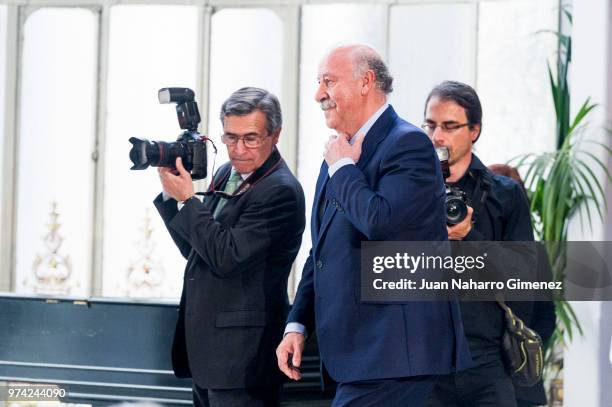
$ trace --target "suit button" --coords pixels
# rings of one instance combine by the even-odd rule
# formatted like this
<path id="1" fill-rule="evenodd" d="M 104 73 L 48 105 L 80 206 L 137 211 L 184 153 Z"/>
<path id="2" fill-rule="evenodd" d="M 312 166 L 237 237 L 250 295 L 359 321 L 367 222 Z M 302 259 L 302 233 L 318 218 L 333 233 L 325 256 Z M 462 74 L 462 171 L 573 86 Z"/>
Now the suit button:
<path id="1" fill-rule="evenodd" d="M 323 267 L 323 262 L 320 260 L 319 259 L 316 263 L 317 268 L 322 269 Z"/>

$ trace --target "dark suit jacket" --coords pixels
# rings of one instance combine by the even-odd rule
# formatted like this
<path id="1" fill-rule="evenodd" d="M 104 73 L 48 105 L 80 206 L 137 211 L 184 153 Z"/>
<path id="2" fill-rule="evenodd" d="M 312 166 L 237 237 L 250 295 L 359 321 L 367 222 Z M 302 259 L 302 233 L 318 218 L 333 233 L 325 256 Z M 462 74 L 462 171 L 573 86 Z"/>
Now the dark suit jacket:
<path id="1" fill-rule="evenodd" d="M 295 302 L 287 322 L 302 322 L 311 333 L 316 328 L 322 362 L 332 378 L 339 382 L 448 373 L 464 368 L 471 362 L 463 330 L 457 302 L 442 301 L 377 304 L 361 303 L 360 298 L 360 258 L 361 242 L 369 240 L 393 240 L 438 241 L 447 239 L 445 208 L 445 194 L 440 166 L 431 141 L 421 130 L 404 121 L 389 107 L 375 123 L 364 139 L 359 163 L 339 168 L 332 178 L 328 178 L 328 166 L 323 163 L 317 183 L 312 215 L 312 249 L 305 265 Z M 328 203 L 320 225 L 316 215 L 326 199 Z"/>
<path id="2" fill-rule="evenodd" d="M 288 309 L 287 282 L 291 267 L 299 248 L 305 224 L 304 194 L 300 185 L 275 149 L 269 159 L 245 181 L 253 184 L 245 193 L 228 201 L 215 220 L 211 214 L 219 198 L 208 195 L 202 203 L 195 199 L 188 200 L 180 212 L 174 199 L 164 202 L 160 194 L 154 202 L 179 250 L 187 260 L 178 320 L 172 352 L 174 372 L 180 377 L 192 377 L 197 385 L 203 388 L 222 389 L 269 385 L 282 381 L 274 351 L 281 340 Z M 232 167 L 227 162 L 215 175 L 215 186 L 222 189 Z"/>

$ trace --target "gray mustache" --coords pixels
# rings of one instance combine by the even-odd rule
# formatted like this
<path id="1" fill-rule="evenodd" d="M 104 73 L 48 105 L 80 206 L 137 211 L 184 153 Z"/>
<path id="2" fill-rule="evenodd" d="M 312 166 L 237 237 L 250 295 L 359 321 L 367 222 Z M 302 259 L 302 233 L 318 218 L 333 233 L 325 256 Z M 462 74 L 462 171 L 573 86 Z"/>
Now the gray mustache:
<path id="1" fill-rule="evenodd" d="M 326 99 L 320 102 L 320 107 L 322 110 L 326 110 L 337 107 L 336 106 L 336 103 L 329 99 Z"/>

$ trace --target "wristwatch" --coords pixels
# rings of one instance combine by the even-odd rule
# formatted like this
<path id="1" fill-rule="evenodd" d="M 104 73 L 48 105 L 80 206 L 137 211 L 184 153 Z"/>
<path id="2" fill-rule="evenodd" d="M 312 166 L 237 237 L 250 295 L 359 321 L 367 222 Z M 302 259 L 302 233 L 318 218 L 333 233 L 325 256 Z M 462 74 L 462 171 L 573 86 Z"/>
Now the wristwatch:
<path id="1" fill-rule="evenodd" d="M 196 196 L 197 195 L 193 195 L 188 198 L 182 201 L 179 201 L 177 204 L 178 210 L 180 211 L 185 204 L 190 200 L 193 199 L 197 199 Z"/>

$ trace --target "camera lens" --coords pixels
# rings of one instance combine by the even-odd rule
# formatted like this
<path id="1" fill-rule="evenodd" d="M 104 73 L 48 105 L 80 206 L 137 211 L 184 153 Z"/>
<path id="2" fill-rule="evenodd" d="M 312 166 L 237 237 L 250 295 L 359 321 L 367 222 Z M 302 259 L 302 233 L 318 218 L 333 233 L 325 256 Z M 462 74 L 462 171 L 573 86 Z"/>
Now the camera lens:
<path id="1" fill-rule="evenodd" d="M 185 132 L 174 142 L 152 141 L 133 137 L 128 140 L 133 144 L 128 156 L 133 164 L 130 170 L 142 170 L 148 168 L 149 166 L 174 168 L 178 157 L 182 158 L 182 164 L 186 171 L 191 172 L 193 181 L 205 178 L 207 173 L 207 155 L 205 142 L 197 132 Z"/>
<path id="2" fill-rule="evenodd" d="M 145 139 L 141 139 L 133 137 L 128 140 L 132 145 L 129 155 L 130 159 L 133 163 L 132 170 L 138 170 L 145 169 L 151 165 L 156 165 L 157 158 L 159 155 L 158 149 L 155 143 Z"/>
<path id="3" fill-rule="evenodd" d="M 151 141 L 133 137 L 128 140 L 134 145 L 129 154 L 130 158 L 134 165 L 131 169 L 145 169 L 150 166 L 157 167 L 174 167 L 177 157 L 182 157 L 184 168 L 188 171 L 192 170 L 191 156 L 189 153 L 189 148 L 187 143 L 179 141 L 175 142 Z"/>
<path id="4" fill-rule="evenodd" d="M 457 224 L 461 222 L 466 218 L 467 214 L 467 207 L 464 201 L 460 197 L 454 196 L 448 196 L 446 200 L 446 204 L 447 224 L 452 225 Z"/>
<path id="5" fill-rule="evenodd" d="M 183 143 L 173 142 L 162 142 L 157 142 L 158 147 L 155 162 L 151 164 L 152 166 L 167 167 L 174 167 L 177 157 L 181 157 L 184 163 L 185 161 L 185 156 L 183 153 Z"/>

